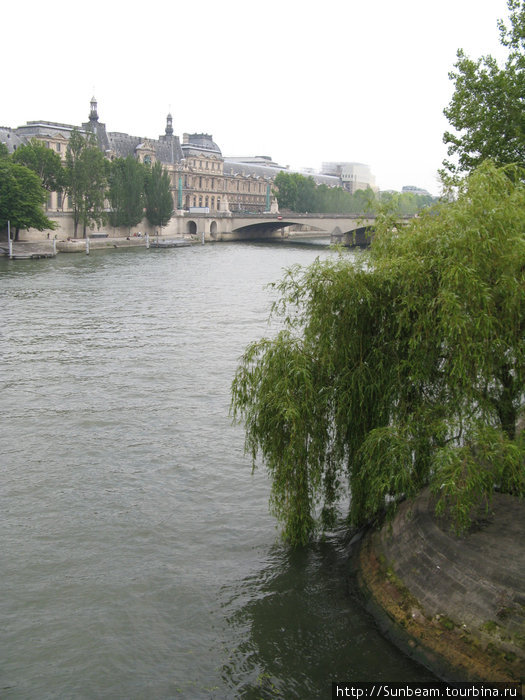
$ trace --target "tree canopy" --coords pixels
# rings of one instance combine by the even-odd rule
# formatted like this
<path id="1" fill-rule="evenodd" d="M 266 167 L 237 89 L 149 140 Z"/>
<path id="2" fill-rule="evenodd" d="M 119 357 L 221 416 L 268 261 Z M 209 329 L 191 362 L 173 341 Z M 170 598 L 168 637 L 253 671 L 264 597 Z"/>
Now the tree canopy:
<path id="1" fill-rule="evenodd" d="M 145 194 L 144 190 L 146 173 L 145 166 L 132 156 L 130 155 L 124 159 L 118 158 L 111 163 L 109 179 L 109 190 L 108 194 L 111 206 L 110 223 L 114 226 L 124 226 L 128 229 L 137 224 L 142 220 L 144 213 Z"/>
<path id="2" fill-rule="evenodd" d="M 450 103 L 444 113 L 454 130 L 445 132 L 443 139 L 448 146 L 448 155 L 454 158 L 443 163 L 451 173 L 467 173 L 489 158 L 499 165 L 511 163 L 525 164 L 525 0 L 508 0 L 510 24 L 507 28 L 503 22 L 499 22 L 501 42 L 508 50 L 508 56 L 504 66 L 500 68 L 495 58 L 490 55 L 474 60 L 466 56 L 462 49 L 458 50 L 455 70 L 448 75 L 455 85 L 455 91 Z"/>
<path id="3" fill-rule="evenodd" d="M 69 194 L 73 211 L 74 233 L 76 238 L 79 224 L 83 224 L 83 234 L 85 237 L 86 227 L 98 222 L 99 226 L 105 219 L 105 199 L 107 180 L 107 172 L 109 165 L 97 145 L 95 136 L 91 133 L 84 136 L 75 128 L 70 137 L 66 154 L 66 164 L 65 169 L 66 189 Z"/>
<path id="4" fill-rule="evenodd" d="M 174 211 L 174 204 L 171 192 L 171 184 L 168 172 L 162 167 L 161 163 L 156 161 L 151 168 L 146 171 L 145 186 L 146 210 L 146 216 L 148 220 L 152 225 L 162 227 L 168 223 Z"/>
<path id="5" fill-rule="evenodd" d="M 462 182 L 454 200 L 440 202 L 399 231 L 386 215 L 378 218 L 373 245 L 357 259 L 339 258 L 290 269 L 277 287 L 279 297 L 272 311 L 283 325 L 276 336 L 252 343 L 243 355 L 232 385 L 232 415 L 245 423 L 246 445 L 255 465 L 260 457 L 272 477 L 271 508 L 283 525 L 283 535 L 293 544 L 303 544 L 318 527 L 333 522 L 337 503 L 345 494 L 350 496 L 349 518 L 358 526 L 403 495 L 410 497 L 429 484 L 438 496 L 438 507 L 449 511 L 458 530 L 467 528 L 479 504 L 489 504 L 494 485 L 506 492 L 525 496 L 525 437 L 516 433 L 516 422 L 525 398 L 525 188 L 520 173 L 486 162 Z"/>
<path id="6" fill-rule="evenodd" d="M 430 195 L 423 195 L 411 193 L 394 193 L 386 192 L 377 194 L 370 188 L 351 193 L 341 187 L 330 187 L 324 184 L 316 185 L 314 179 L 310 176 L 306 177 L 298 173 L 291 173 L 279 172 L 274 181 L 275 193 L 281 210 L 290 210 L 294 212 L 336 213 L 349 214 L 374 214 L 383 203 L 388 202 L 398 215 L 412 215 L 433 202 L 434 198 Z"/>
<path id="7" fill-rule="evenodd" d="M 40 141 L 36 139 L 31 139 L 29 143 L 21 146 L 12 154 L 12 161 L 28 167 L 40 177 L 44 189 L 49 192 L 60 191 L 64 188 L 65 182 L 65 175 L 60 156 L 53 150 L 49 148 Z"/>
<path id="8" fill-rule="evenodd" d="M 56 224 L 46 217 L 43 210 L 43 206 L 46 196 L 39 177 L 30 169 L 12 161 L 12 158 L 0 157 L 0 229 L 6 228 L 8 220 L 11 226 L 16 232 L 16 238 L 20 229 L 35 228 L 40 231 L 56 228 Z"/>

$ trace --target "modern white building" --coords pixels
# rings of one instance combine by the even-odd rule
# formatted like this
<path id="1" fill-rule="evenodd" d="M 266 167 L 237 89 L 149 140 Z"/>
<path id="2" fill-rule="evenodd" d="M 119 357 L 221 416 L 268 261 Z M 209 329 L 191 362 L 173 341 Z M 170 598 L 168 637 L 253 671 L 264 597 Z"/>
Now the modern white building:
<path id="1" fill-rule="evenodd" d="M 339 177 L 343 187 L 352 193 L 358 190 L 363 190 L 370 188 L 374 191 L 378 191 L 373 174 L 372 174 L 369 166 L 365 164 L 354 162 L 323 162 L 322 169 L 323 174 Z"/>

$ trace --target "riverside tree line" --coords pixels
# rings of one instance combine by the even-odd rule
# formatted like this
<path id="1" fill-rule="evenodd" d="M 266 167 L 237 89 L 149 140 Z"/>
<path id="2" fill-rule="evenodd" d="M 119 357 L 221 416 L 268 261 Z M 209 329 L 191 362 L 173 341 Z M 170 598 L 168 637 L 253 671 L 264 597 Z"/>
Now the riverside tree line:
<path id="1" fill-rule="evenodd" d="M 525 431 L 519 428 L 524 416 L 525 390 L 525 0 L 508 0 L 509 25 L 499 22 L 501 42 L 507 49 L 507 60 L 501 68 L 490 55 L 474 61 L 458 50 L 456 68 L 450 75 L 456 89 L 445 113 L 453 129 L 444 135 L 449 157 L 442 172 L 443 197 L 400 230 L 391 207 L 378 212 L 373 244 L 354 261 L 343 255 L 305 268 L 292 267 L 274 287 L 278 295 L 271 312 L 278 317 L 280 332 L 247 346 L 232 383 L 232 415 L 246 426 L 246 446 L 255 466 L 262 461 L 271 476 L 271 509 L 281 522 L 284 536 L 292 545 L 304 544 L 315 533 L 334 524 L 340 503 L 349 498 L 349 522 L 359 527 L 385 511 L 392 515 L 400 498 L 413 497 L 426 487 L 433 491 L 437 512 L 447 516 L 457 532 L 467 531 L 478 518 L 486 517 L 495 490 L 521 498 L 525 495 Z"/>
<path id="2" fill-rule="evenodd" d="M 56 224 L 45 215 L 43 206 L 50 192 L 57 192 L 62 203 L 67 203 L 72 212 L 75 238 L 80 230 L 84 238 L 88 227 L 108 223 L 112 226 L 130 228 L 141 222 L 144 217 L 154 226 L 164 227 L 171 218 L 174 208 L 169 173 L 157 162 L 151 166 L 140 162 L 132 156 L 108 161 L 98 147 L 95 135 L 74 130 L 69 140 L 64 163 L 56 152 L 48 148 L 39 140 L 33 139 L 9 155 L 6 145 L 0 144 L 0 229 L 5 228 L 9 220 L 17 238 L 20 229 L 35 228 L 40 231 L 55 228 Z"/>
<path id="3" fill-rule="evenodd" d="M 341 187 L 330 187 L 324 184 L 316 185 L 313 177 L 294 173 L 279 172 L 274 181 L 275 193 L 280 209 L 300 213 L 310 212 L 315 213 L 364 214 L 375 215 L 380 208 L 386 204 L 400 216 L 416 214 L 423 208 L 431 204 L 436 200 L 430 195 L 424 195 L 406 192 L 402 193 L 388 192 L 381 192 L 377 194 L 370 188 L 351 193 Z"/>

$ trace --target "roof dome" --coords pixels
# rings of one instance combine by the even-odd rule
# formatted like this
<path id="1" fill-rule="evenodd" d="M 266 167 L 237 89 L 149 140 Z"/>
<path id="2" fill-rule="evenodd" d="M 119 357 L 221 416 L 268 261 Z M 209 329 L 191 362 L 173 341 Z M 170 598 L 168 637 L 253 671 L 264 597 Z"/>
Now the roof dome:
<path id="1" fill-rule="evenodd" d="M 188 142 L 184 145 L 188 146 L 193 149 L 201 150 L 214 153 L 220 156 L 222 155 L 221 151 L 217 145 L 213 140 L 212 136 L 208 134 L 201 133 L 199 134 L 188 134 Z"/>

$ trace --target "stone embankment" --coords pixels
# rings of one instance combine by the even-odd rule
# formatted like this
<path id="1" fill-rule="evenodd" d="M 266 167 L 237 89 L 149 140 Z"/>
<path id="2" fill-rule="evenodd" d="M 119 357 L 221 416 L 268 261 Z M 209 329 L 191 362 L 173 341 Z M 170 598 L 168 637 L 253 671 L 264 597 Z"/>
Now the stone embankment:
<path id="1" fill-rule="evenodd" d="M 359 553 L 359 577 L 370 609 L 385 632 L 409 654 L 427 666 L 439 677 L 448 681 L 523 682 L 525 675 L 525 501 L 506 495 L 496 494 L 489 514 L 467 535 L 460 537 L 453 534 L 448 523 L 435 516 L 432 497 L 427 491 L 413 501 L 402 503 L 393 521 L 365 537 Z"/>
<path id="2" fill-rule="evenodd" d="M 87 241 L 83 238 L 71 238 L 66 240 L 16 241 L 12 242 L 12 252 L 15 259 L 46 257 L 52 257 L 57 253 L 87 253 Z M 89 250 L 111 249 L 135 247 L 147 247 L 146 237 L 137 237 L 131 236 L 126 238 L 120 237 L 97 237 L 89 238 Z M 183 240 L 179 237 L 150 237 L 150 244 L 157 240 L 163 241 L 170 240 Z M 0 245 L 0 255 L 8 256 L 8 244 L 5 240 Z"/>
<path id="3" fill-rule="evenodd" d="M 89 246 L 90 250 L 99 249 L 104 249 L 128 247 L 146 247 L 146 241 L 145 237 L 113 238 L 89 238 Z M 86 252 L 86 239 L 72 239 L 57 241 L 57 252 Z"/>

